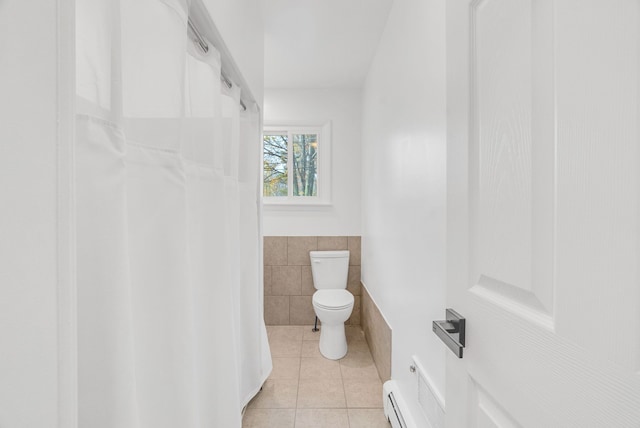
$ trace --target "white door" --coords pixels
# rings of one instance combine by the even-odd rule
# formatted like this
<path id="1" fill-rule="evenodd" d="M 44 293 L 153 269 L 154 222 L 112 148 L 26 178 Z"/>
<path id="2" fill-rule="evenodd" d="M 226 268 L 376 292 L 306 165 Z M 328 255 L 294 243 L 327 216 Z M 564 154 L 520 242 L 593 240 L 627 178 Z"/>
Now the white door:
<path id="1" fill-rule="evenodd" d="M 447 0 L 448 98 L 448 305 L 466 318 L 466 345 L 462 360 L 448 352 L 446 404 L 447 427 L 616 428 L 640 426 L 640 0 Z"/>

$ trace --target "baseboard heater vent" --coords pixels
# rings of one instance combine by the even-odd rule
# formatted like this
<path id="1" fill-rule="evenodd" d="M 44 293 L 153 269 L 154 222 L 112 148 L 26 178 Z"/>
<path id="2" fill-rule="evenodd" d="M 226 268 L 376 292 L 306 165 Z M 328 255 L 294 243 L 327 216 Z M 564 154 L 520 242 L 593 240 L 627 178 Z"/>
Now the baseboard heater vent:
<path id="1" fill-rule="evenodd" d="M 391 380 L 386 382 L 383 386 L 384 412 L 392 428 L 415 428 L 415 425 L 408 411 L 395 381 Z"/>
<path id="2" fill-rule="evenodd" d="M 392 391 L 388 395 L 388 402 L 389 408 L 388 415 L 388 419 L 391 424 L 392 428 L 407 428 L 406 424 L 403 417 L 396 400 Z"/>

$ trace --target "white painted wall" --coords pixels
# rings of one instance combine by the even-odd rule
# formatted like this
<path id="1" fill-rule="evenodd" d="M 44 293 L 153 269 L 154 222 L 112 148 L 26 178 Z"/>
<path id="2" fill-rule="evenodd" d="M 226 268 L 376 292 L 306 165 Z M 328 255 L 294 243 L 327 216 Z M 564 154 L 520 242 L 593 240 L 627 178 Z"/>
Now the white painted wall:
<path id="1" fill-rule="evenodd" d="M 444 396 L 445 374 L 445 347 L 431 331 L 431 320 L 443 318 L 445 309 L 445 218 L 446 153 L 445 0 L 396 0 L 365 84 L 363 96 L 363 122 L 362 207 L 363 217 L 362 278 L 369 292 L 393 329 L 392 376 L 398 382 L 416 420 L 422 417 L 416 401 L 415 379 L 408 369 L 413 355 L 417 356 L 440 393 Z"/>
<path id="2" fill-rule="evenodd" d="M 57 2 L 40 0 L 27 2 L 19 0 L 5 0 L 0 3 L 0 122 L 0 288 L 0 427 L 37 428 L 58 426 L 58 342 L 56 229 L 57 133 Z"/>
<path id="3" fill-rule="evenodd" d="M 263 214 L 264 236 L 359 236 L 361 232 L 361 204 L 360 200 L 361 180 L 361 89 L 328 89 L 286 90 L 266 89 L 265 94 L 265 104 L 264 113 L 265 125 L 322 125 L 331 120 L 332 130 L 331 152 L 332 184 L 331 207 L 265 207 Z"/>

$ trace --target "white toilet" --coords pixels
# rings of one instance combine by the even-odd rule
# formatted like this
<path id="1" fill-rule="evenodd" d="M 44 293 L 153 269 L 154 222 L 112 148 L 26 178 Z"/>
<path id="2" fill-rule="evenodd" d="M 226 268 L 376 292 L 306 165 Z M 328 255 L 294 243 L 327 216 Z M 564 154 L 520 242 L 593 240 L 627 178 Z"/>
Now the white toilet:
<path id="1" fill-rule="evenodd" d="M 347 345 L 344 324 L 351 314 L 354 306 L 354 296 L 346 289 L 347 285 L 349 261 L 349 251 L 311 251 L 310 255 L 313 281 L 316 291 L 313 296 L 312 301 L 316 315 L 321 322 L 321 332 L 319 344 L 319 349 L 322 355 L 329 359 L 336 360 L 345 356 L 347 352 Z"/>

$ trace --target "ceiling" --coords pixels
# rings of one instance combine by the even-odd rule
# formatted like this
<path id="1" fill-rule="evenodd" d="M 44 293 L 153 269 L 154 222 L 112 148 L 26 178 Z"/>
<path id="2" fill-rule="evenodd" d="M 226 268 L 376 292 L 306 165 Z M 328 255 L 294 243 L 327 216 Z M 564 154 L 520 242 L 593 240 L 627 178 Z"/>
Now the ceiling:
<path id="1" fill-rule="evenodd" d="M 393 0 L 262 0 L 265 34 L 265 87 L 298 89 L 307 88 L 354 88 L 361 87 L 374 55 L 385 25 Z"/>

